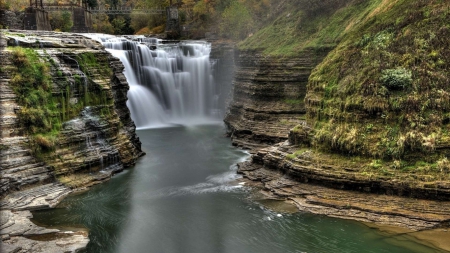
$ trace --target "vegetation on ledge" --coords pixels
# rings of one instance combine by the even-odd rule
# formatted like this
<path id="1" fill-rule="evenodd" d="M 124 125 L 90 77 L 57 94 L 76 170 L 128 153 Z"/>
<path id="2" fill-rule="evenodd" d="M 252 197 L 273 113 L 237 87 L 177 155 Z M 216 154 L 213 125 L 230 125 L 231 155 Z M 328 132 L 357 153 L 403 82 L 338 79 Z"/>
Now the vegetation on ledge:
<path id="1" fill-rule="evenodd" d="M 12 75 L 10 83 L 17 96 L 17 101 L 21 108 L 18 112 L 21 126 L 34 137 L 35 142 L 44 150 L 49 150 L 53 148 L 56 136 L 60 129 L 61 123 L 59 116 L 59 111 L 57 107 L 57 101 L 52 94 L 52 82 L 50 72 L 50 66 L 47 62 L 41 61 L 38 54 L 35 50 L 29 48 L 14 47 L 10 48 L 13 67 Z"/>
<path id="2" fill-rule="evenodd" d="M 258 50 L 268 55 L 287 56 L 293 56 L 301 54 L 306 49 L 312 49 L 316 51 L 325 50 L 327 51 L 335 47 L 342 39 L 347 31 L 357 24 L 363 22 L 379 5 L 382 0 L 372 0 L 368 1 L 354 0 L 326 0 L 322 1 L 302 0 L 282 1 L 276 9 L 272 11 L 271 19 L 259 30 L 238 45 L 240 49 L 245 49 Z"/>
<path id="3" fill-rule="evenodd" d="M 324 152 L 363 157 L 375 162 L 373 166 L 381 168 L 397 168 L 401 171 L 419 171 L 423 173 L 442 172 L 448 175 L 449 165 L 447 158 L 450 154 L 450 79 L 448 73 L 450 66 L 450 22 L 450 3 L 445 0 L 410 0 L 378 1 L 372 0 L 370 5 L 373 10 L 364 20 L 347 31 L 338 45 L 312 73 L 309 79 L 306 100 L 308 125 L 312 128 L 309 145 Z"/>
<path id="4" fill-rule="evenodd" d="M 9 47 L 11 62 L 11 79 L 10 84 L 17 96 L 17 101 L 20 106 L 18 115 L 21 127 L 32 137 L 30 145 L 37 155 L 53 151 L 61 130 L 62 123 L 79 116 L 81 111 L 87 106 L 103 105 L 100 111 L 101 116 L 107 117 L 111 112 L 109 107 L 114 103 L 108 96 L 106 91 L 92 80 L 93 75 L 101 79 L 108 84 L 112 74 L 111 68 L 107 64 L 108 60 L 100 63 L 93 53 L 85 52 L 76 55 L 81 70 L 88 75 L 83 76 L 75 75 L 69 78 L 62 73 L 54 59 L 43 50 L 41 56 L 35 49 L 19 47 Z"/>

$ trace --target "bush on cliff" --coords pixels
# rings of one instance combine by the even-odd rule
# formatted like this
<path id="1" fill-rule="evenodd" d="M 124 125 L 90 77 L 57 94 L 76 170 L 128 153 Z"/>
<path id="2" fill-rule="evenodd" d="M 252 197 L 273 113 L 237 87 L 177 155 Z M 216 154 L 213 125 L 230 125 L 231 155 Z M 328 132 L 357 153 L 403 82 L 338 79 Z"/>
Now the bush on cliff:
<path id="1" fill-rule="evenodd" d="M 380 79 L 380 82 L 389 89 L 402 89 L 411 85 L 412 81 L 412 72 L 402 67 L 398 67 L 400 68 L 391 69 L 387 69 L 382 71 Z"/>

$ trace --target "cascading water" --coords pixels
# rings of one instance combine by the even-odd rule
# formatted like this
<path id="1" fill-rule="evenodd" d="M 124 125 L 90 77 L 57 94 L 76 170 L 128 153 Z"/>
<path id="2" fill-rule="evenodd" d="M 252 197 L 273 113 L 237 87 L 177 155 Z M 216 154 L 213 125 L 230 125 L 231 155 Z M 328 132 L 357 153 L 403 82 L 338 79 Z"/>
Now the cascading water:
<path id="1" fill-rule="evenodd" d="M 130 40 L 123 38 L 102 38 L 103 44 L 107 50 L 120 59 L 125 67 L 124 73 L 130 86 L 127 105 L 130 109 L 132 118 L 138 128 L 149 128 L 163 126 L 171 124 L 180 124 L 185 125 L 211 123 L 221 120 L 222 112 L 218 105 L 218 99 L 219 95 L 213 81 L 212 72 L 212 64 L 209 58 L 211 47 L 209 43 L 198 41 L 190 41 L 173 44 L 159 44 L 157 39 L 145 38 L 134 38 L 137 40 Z"/>

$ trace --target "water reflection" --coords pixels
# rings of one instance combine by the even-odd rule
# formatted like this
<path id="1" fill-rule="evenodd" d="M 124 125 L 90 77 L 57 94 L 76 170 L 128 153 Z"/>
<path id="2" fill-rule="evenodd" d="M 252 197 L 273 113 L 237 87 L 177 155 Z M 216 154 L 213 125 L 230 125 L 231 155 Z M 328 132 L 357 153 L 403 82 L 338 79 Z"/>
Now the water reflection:
<path id="1" fill-rule="evenodd" d="M 408 236 L 396 237 L 392 241 L 392 235 L 381 233 L 360 223 L 310 214 L 285 212 L 276 209 L 270 210 L 248 199 L 249 193 L 247 188 L 232 182 L 237 176 L 233 164 L 244 159 L 248 155 L 232 147 L 228 139 L 223 137 L 224 128 L 221 124 L 196 127 L 178 127 L 162 129 L 143 130 L 138 132 L 147 155 L 139 160 L 134 168 L 116 176 L 109 182 L 95 187 L 89 191 L 68 198 L 56 209 L 34 213 L 36 220 L 55 226 L 83 226 L 89 229 L 91 241 L 86 252 L 147 253 L 230 253 L 317 252 L 398 252 L 439 252 L 429 247 L 424 246 Z"/>

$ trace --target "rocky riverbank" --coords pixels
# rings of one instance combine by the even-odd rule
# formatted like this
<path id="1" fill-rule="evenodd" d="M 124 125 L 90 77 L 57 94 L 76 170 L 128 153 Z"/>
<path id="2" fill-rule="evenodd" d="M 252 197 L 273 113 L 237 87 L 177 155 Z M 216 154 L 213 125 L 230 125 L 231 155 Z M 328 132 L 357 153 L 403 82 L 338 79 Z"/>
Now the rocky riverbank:
<path id="1" fill-rule="evenodd" d="M 234 83 L 233 102 L 225 119 L 234 145 L 252 150 L 252 160 L 240 165 L 240 173 L 260 186 L 269 198 L 288 200 L 296 204 L 300 210 L 344 218 L 398 226 L 418 230 L 449 226 L 450 184 L 448 154 L 448 129 L 447 110 L 448 79 L 446 75 L 448 50 L 447 41 L 438 41 L 442 36 L 428 36 L 430 30 L 436 34 L 449 33 L 440 24 L 448 8 L 448 3 L 435 3 L 431 6 L 419 1 L 398 1 L 382 2 L 370 1 L 370 5 L 348 0 L 340 7 L 326 9 L 332 5 L 328 2 L 312 7 L 313 15 L 309 17 L 302 10 L 297 12 L 294 3 L 288 1 L 282 15 L 239 44 L 235 59 L 237 67 Z M 401 78 L 405 78 L 405 86 L 397 87 L 389 85 Z M 430 18 L 422 16 L 426 9 L 432 9 L 437 13 Z M 421 64 L 404 59 L 408 56 L 424 59 Z M 441 65 L 433 64 L 432 52 L 436 52 Z M 418 40 L 430 46 L 424 49 Z M 288 24 L 296 24 L 296 29 L 290 29 Z M 292 34 L 291 41 L 283 34 Z"/>
<path id="2" fill-rule="evenodd" d="M 415 190 L 423 194 L 427 190 L 422 188 L 409 188 L 408 197 L 400 197 L 389 194 L 379 194 L 371 193 L 370 186 L 375 186 L 383 183 L 387 185 L 376 189 L 389 191 L 389 186 L 398 187 L 405 184 L 401 182 L 390 182 L 386 179 L 378 181 L 365 178 L 359 178 L 357 173 L 350 171 L 333 172 L 326 164 L 317 164 L 313 157 L 313 152 L 305 153 L 303 159 L 298 158 L 294 160 L 286 159 L 292 146 L 285 142 L 269 148 L 259 150 L 256 155 L 253 155 L 252 160 L 239 164 L 239 172 L 246 178 L 257 183 L 266 197 L 272 199 L 287 200 L 291 201 L 302 211 L 367 222 L 403 227 L 414 230 L 420 230 L 450 226 L 450 202 L 426 199 L 421 199 L 414 197 Z M 349 191 L 348 186 L 361 187 L 361 191 Z M 434 193 L 438 197 L 436 190 L 430 190 L 428 194 Z"/>
<path id="3" fill-rule="evenodd" d="M 141 151 L 139 139 L 135 132 L 135 127 L 126 104 L 129 86 L 122 72 L 124 68 L 119 59 L 113 57 L 97 42 L 77 34 L 60 33 L 36 31 L 2 30 L 0 40 L 1 49 L 0 90 L 0 107 L 1 115 L 0 126 L 2 130 L 0 155 L 1 161 L 0 206 L 2 218 L 1 231 L 2 240 L 0 247 L 7 252 L 76 252 L 80 249 L 85 248 L 89 240 L 85 231 L 75 232 L 44 229 L 30 222 L 31 215 L 30 210 L 52 208 L 71 192 L 86 188 L 110 179 L 112 175 L 135 163 L 136 159 L 145 153 Z M 20 94 L 15 84 L 19 77 L 25 79 L 17 64 L 34 64 L 43 63 L 42 71 L 50 81 L 50 94 L 45 96 L 52 100 L 33 108 L 43 115 L 52 115 L 47 119 L 35 119 L 27 113 L 28 105 L 20 103 L 29 99 Z M 40 132 L 41 124 L 31 125 L 26 121 L 31 122 L 42 122 L 49 125 L 51 133 Z M 37 63 L 29 62 L 33 57 L 37 57 Z M 30 54 L 26 59 L 20 58 L 22 54 Z"/>
<path id="4" fill-rule="evenodd" d="M 63 198 L 74 190 L 61 184 L 53 183 L 31 188 L 24 191 L 15 192 L 7 196 L 7 198 L 2 200 L 0 213 L 1 219 L 0 231 L 1 239 L 0 246 L 3 252 L 77 252 L 85 248 L 89 241 L 87 231 L 62 231 L 58 229 L 48 229 L 38 226 L 29 220 L 33 217 L 30 211 L 39 209 L 52 208 L 58 204 Z"/>

